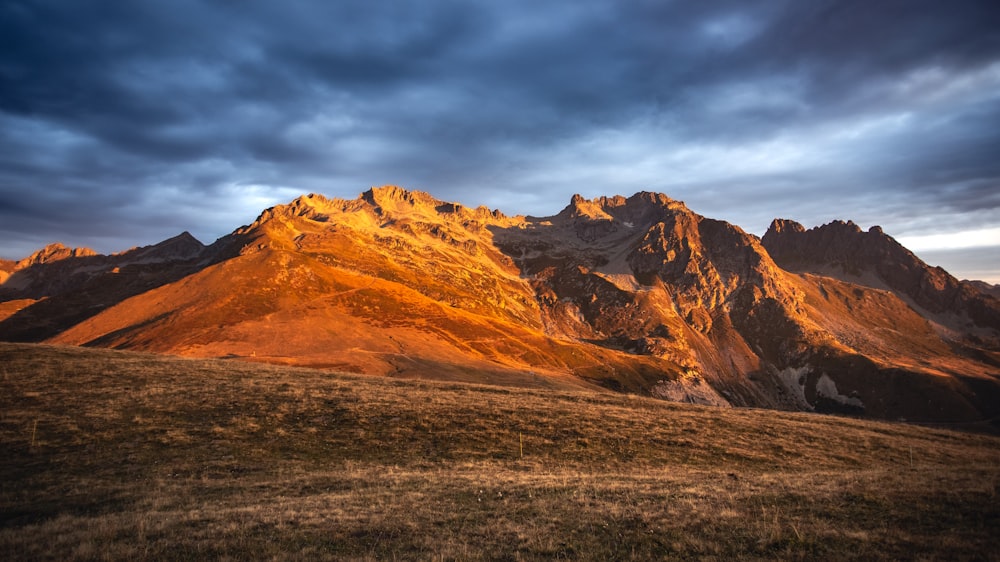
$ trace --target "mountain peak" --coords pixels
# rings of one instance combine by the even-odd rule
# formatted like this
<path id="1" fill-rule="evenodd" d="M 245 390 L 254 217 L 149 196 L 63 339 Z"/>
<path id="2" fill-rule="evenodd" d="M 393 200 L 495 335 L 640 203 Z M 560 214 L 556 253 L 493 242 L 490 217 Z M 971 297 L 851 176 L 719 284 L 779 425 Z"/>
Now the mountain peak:
<path id="1" fill-rule="evenodd" d="M 167 243 L 184 242 L 182 243 L 195 242 L 200 245 L 204 245 L 188 231 L 185 230 L 181 233 L 161 243 Z"/>
<path id="2" fill-rule="evenodd" d="M 826 228 L 841 230 L 846 232 L 857 233 L 861 233 L 862 229 L 856 224 L 850 220 L 845 221 L 841 220 L 835 220 L 830 223 L 824 226 L 828 227 Z"/>
<path id="3" fill-rule="evenodd" d="M 17 263 L 17 270 L 34 265 L 52 262 L 69 258 L 94 256 L 98 253 L 89 248 L 84 247 L 74 248 L 69 248 L 60 243 L 56 242 L 48 245 L 22 260 Z"/>
<path id="4" fill-rule="evenodd" d="M 683 202 L 673 199 L 665 194 L 656 192 L 639 191 L 625 201 L 632 204 L 641 202 L 657 206 L 670 207 L 684 206 Z"/>
<path id="5" fill-rule="evenodd" d="M 456 219 L 462 221 L 505 221 L 509 218 L 499 210 L 491 210 L 484 206 L 474 207 L 468 207 L 456 202 L 446 202 L 438 199 L 426 192 L 417 190 L 410 190 L 394 185 L 387 185 L 379 187 L 373 187 L 363 193 L 356 201 L 371 205 L 376 213 L 381 215 L 386 213 L 406 215 L 414 213 L 434 220 L 443 219 Z"/>
<path id="6" fill-rule="evenodd" d="M 804 232 L 805 230 L 804 226 L 796 221 L 787 219 L 775 218 L 770 225 L 765 236 L 781 234 L 787 232 Z"/>
<path id="7" fill-rule="evenodd" d="M 442 203 L 426 192 L 418 191 L 413 191 L 394 185 L 385 185 L 378 187 L 373 187 L 366 191 L 361 196 L 362 199 L 377 207 L 386 208 L 393 208 L 402 205 L 406 205 L 414 207 L 423 205 L 433 207 L 437 207 Z"/>
<path id="8" fill-rule="evenodd" d="M 283 206 L 275 207 L 284 209 L 293 216 L 309 216 L 320 212 L 334 202 L 321 195 L 316 193 L 308 193 L 300 196 Z"/>
<path id="9" fill-rule="evenodd" d="M 570 204 L 559 213 L 558 217 L 571 219 L 582 218 L 591 220 L 618 221 L 633 224 L 641 224 L 652 223 L 662 220 L 667 212 L 689 212 L 683 201 L 675 200 L 664 194 L 660 193 L 640 191 L 627 198 L 621 195 L 603 196 L 589 200 L 579 194 L 575 194 L 571 199 Z"/>
<path id="10" fill-rule="evenodd" d="M 204 250 L 205 246 L 187 230 L 180 234 L 152 246 L 150 250 L 162 258 L 178 259 L 195 256 Z"/>
<path id="11" fill-rule="evenodd" d="M 583 218 L 593 220 L 612 220 L 612 218 L 604 209 L 603 201 L 600 199 L 589 200 L 578 194 L 574 194 L 571 199 L 570 204 L 560 212 L 558 216 L 569 218 Z"/>

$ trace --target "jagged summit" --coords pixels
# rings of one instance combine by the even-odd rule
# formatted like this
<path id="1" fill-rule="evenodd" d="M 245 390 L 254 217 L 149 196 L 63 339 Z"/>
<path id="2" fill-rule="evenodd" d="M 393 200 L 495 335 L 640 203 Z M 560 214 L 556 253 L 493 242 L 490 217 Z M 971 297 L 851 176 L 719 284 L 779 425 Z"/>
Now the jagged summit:
<path id="1" fill-rule="evenodd" d="M 821 262 L 843 268 L 847 273 L 857 273 L 862 269 L 877 265 L 882 260 L 914 262 L 919 260 L 892 238 L 884 233 L 880 226 L 872 226 L 868 231 L 864 231 L 852 221 L 836 220 L 824 225 L 808 229 L 794 221 L 783 219 L 774 219 L 761 240 L 773 258 L 781 264 L 794 267 L 797 262 L 816 263 Z"/>
<path id="2" fill-rule="evenodd" d="M 618 195 L 609 197 L 603 196 L 589 200 L 578 194 L 573 195 L 568 206 L 555 216 L 569 219 L 580 218 L 592 220 L 617 220 L 622 222 L 639 223 L 655 222 L 663 217 L 669 211 L 688 211 L 683 202 L 674 200 L 663 194 L 648 192 L 639 192 L 629 197 Z"/>
<path id="3" fill-rule="evenodd" d="M 337 198 L 329 199 L 319 194 L 303 195 L 286 204 L 268 208 L 250 225 L 237 231 L 245 233 L 266 225 L 278 223 L 299 217 L 318 222 L 329 222 L 334 215 L 343 223 L 365 222 L 382 224 L 387 221 L 409 219 L 429 221 L 443 219 L 488 223 L 495 221 L 506 224 L 509 218 L 498 210 L 490 210 L 484 206 L 469 208 L 458 203 L 444 202 L 425 192 L 405 189 L 397 186 L 388 185 L 379 187 L 373 187 L 351 200 Z"/>
<path id="4" fill-rule="evenodd" d="M 484 206 L 473 208 L 467 207 L 459 203 L 442 201 L 423 191 L 411 190 L 392 185 L 370 188 L 360 195 L 357 201 L 363 201 L 372 205 L 379 214 L 387 213 L 392 214 L 435 216 L 451 219 L 483 221 L 506 221 L 509 217 L 498 210 L 491 210 Z"/>
<path id="5" fill-rule="evenodd" d="M 612 220 L 612 218 L 604 209 L 604 202 L 599 199 L 591 200 L 587 200 L 579 194 L 574 194 L 571 199 L 570 204 L 560 212 L 557 216 L 567 218 L 584 218 L 592 220 Z"/>
<path id="6" fill-rule="evenodd" d="M 857 224 L 850 220 L 834 220 L 827 224 L 810 229 L 807 231 L 820 233 L 825 239 L 835 242 L 834 237 L 842 237 L 841 245 L 853 242 L 853 237 L 864 232 Z M 772 240 L 775 236 L 787 233 L 806 233 L 807 229 L 801 224 L 793 220 L 776 218 L 771 223 L 764 236 Z M 879 225 L 874 225 L 869 228 L 868 233 L 877 236 L 887 236 Z"/>
<path id="7" fill-rule="evenodd" d="M 392 185 L 373 187 L 361 194 L 360 198 L 379 208 L 397 208 L 402 205 L 413 207 L 435 208 L 443 203 L 426 192 L 420 191 L 413 191 Z"/>
<path id="8" fill-rule="evenodd" d="M 786 219 L 774 218 L 764 236 L 774 236 L 786 232 L 804 232 L 805 228 L 803 225 L 793 220 Z"/>

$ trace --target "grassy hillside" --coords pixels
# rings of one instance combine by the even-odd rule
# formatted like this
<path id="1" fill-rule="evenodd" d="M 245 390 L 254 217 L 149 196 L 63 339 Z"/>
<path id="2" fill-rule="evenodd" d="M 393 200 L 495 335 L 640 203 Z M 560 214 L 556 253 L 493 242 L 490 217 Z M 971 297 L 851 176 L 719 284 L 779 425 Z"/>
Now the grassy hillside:
<path id="1" fill-rule="evenodd" d="M 693 557 L 723 559 L 1000 559 L 1000 438 L 895 424 L 769 411 L 713 409 L 626 396 L 406 381 L 232 362 L 182 359 L 79 348 L 0 344 L 0 557 L 13 560 L 250 559 L 653 559 Z"/>

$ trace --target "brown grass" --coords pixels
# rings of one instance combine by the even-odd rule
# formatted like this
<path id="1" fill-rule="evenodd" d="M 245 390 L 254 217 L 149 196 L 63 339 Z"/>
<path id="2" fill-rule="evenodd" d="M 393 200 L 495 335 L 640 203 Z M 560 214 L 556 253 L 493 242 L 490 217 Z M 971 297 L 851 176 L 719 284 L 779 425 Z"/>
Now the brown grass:
<path id="1" fill-rule="evenodd" d="M 195 360 L 76 348 L 0 344 L 0 558 L 15 560 L 227 559 L 231 560 L 396 559 L 460 560 L 609 559 L 895 559 L 1000 560 L 1000 438 L 887 423 L 767 411 L 714 409 L 619 395 L 559 392 L 373 378 L 235 362 Z"/>

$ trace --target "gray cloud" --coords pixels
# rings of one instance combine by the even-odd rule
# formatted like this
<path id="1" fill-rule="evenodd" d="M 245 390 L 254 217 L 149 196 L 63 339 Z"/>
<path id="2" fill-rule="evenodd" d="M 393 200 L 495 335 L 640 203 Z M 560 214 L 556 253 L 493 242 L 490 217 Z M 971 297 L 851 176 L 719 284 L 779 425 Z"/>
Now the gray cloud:
<path id="1" fill-rule="evenodd" d="M 578 2 L 240 2 L 183 0 L 171 3 L 10 1 L 0 4 L 0 255 L 17 258 L 51 239 L 112 251 L 165 238 L 186 229 L 209 241 L 252 219 L 263 207 L 311 190 L 350 198 L 370 185 L 392 182 L 472 205 L 487 204 L 512 212 L 556 213 L 574 191 L 594 195 L 656 189 L 687 201 L 697 212 L 730 220 L 758 234 L 778 214 L 814 224 L 835 218 L 882 224 L 893 235 L 1000 225 L 1000 163 L 1000 93 L 1000 12 L 988 1 L 850 1 Z"/>
<path id="2" fill-rule="evenodd" d="M 916 252 L 919 257 L 929 264 L 942 267 L 950 272 L 956 271 L 968 273 L 968 275 L 962 275 L 958 278 L 981 280 L 1000 286 L 1000 246 L 988 246 L 978 248 L 950 250 L 927 250 Z"/>

